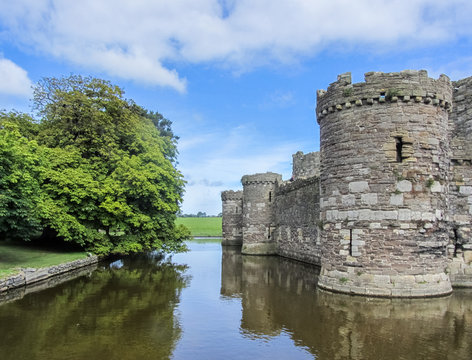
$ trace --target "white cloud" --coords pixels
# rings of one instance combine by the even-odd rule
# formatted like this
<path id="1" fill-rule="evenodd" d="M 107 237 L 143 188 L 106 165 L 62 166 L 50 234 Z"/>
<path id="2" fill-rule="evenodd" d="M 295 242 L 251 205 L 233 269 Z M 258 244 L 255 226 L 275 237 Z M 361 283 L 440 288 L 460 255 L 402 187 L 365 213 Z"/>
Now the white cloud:
<path id="1" fill-rule="evenodd" d="M 436 44 L 472 34 L 469 20 L 472 13 L 472 3 L 468 0 L 451 0 L 447 2 L 424 0 L 360 0 L 356 1 L 340 0 L 313 1 L 303 0 L 230 0 L 179 0 L 167 1 L 145 0 L 131 2 L 127 0 L 88 0 L 76 1 L 54 0 L 2 0 L 0 8 L 0 20 L 9 38 L 39 51 L 83 66 L 101 70 L 112 75 L 145 83 L 171 87 L 179 91 L 185 91 L 186 81 L 168 64 L 216 62 L 237 70 L 268 63 L 292 61 L 300 56 L 311 56 L 322 50 L 333 48 L 349 48 L 363 46 L 377 50 Z"/>
<path id="2" fill-rule="evenodd" d="M 180 168 L 189 182 L 186 187 L 186 192 L 184 196 L 183 209 L 183 213 L 195 213 L 199 211 L 205 211 L 209 214 L 218 214 L 221 210 L 220 192 L 231 189 L 235 190 L 241 188 L 240 179 L 245 174 L 252 174 L 270 171 L 284 174 L 284 179 L 289 178 L 290 172 L 291 154 L 297 151 L 297 144 L 283 144 L 279 146 L 265 149 L 253 154 L 241 155 L 237 153 L 227 154 L 217 154 L 201 160 L 197 165 L 185 165 Z"/>
<path id="3" fill-rule="evenodd" d="M 27 97 L 31 95 L 32 91 L 31 89 L 32 83 L 28 76 L 27 72 L 22 68 L 16 64 L 9 60 L 4 58 L 0 58 L 0 93 L 3 94 L 16 96 Z"/>
<path id="4" fill-rule="evenodd" d="M 201 136 L 202 141 L 186 142 L 186 136 L 182 135 L 182 140 L 187 146 L 181 150 L 179 158 L 180 168 L 188 182 L 182 208 L 184 213 L 195 213 L 203 210 L 209 214 L 218 214 L 221 210 L 220 192 L 224 190 L 241 188 L 240 180 L 243 175 L 271 171 L 281 173 L 285 180 L 291 176 L 291 155 L 300 149 L 304 144 L 297 142 L 286 142 L 274 141 L 271 145 L 269 141 L 260 142 L 263 137 L 251 125 L 245 124 L 232 129 L 227 133 L 208 133 Z M 201 142 L 203 141 L 206 145 L 203 152 Z M 188 138 L 196 138 L 190 134 Z"/>

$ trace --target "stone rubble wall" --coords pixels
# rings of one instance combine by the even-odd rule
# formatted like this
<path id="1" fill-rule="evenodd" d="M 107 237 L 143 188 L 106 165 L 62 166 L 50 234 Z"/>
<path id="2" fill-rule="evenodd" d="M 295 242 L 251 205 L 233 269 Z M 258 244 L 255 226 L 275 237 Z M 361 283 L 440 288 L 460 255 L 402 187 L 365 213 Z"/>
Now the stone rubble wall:
<path id="1" fill-rule="evenodd" d="M 21 269 L 20 273 L 4 279 L 0 279 L 0 293 L 8 291 L 13 289 L 22 287 L 43 281 L 68 272 L 97 263 L 99 260 L 99 256 L 90 256 L 90 257 L 62 264 L 44 268 L 29 268 Z"/>
<path id="2" fill-rule="evenodd" d="M 29 294 L 44 290 L 49 288 L 54 287 L 66 282 L 82 276 L 86 276 L 90 274 L 97 269 L 98 263 L 94 262 L 94 263 L 75 269 L 62 273 L 60 273 L 37 282 L 31 283 L 28 285 L 12 288 L 7 291 L 0 292 L 0 305 L 4 303 L 15 301 L 21 299 L 25 296 Z"/>
<path id="3" fill-rule="evenodd" d="M 320 177 L 320 152 L 314 152 L 305 154 L 300 151 L 292 155 L 293 165 L 292 180 L 304 179 L 312 177 Z"/>
<path id="4" fill-rule="evenodd" d="M 472 77 L 470 77 L 453 83 L 453 110 L 450 117 L 451 139 L 451 173 L 449 188 L 450 205 L 449 218 L 451 224 L 450 241 L 448 248 L 449 265 L 448 272 L 453 286 L 472 286 Z"/>
<path id="5" fill-rule="evenodd" d="M 321 246 L 319 238 L 319 177 L 312 177 L 310 178 L 284 182 L 278 186 L 276 193 L 275 216 L 277 228 L 275 234 L 277 249 L 277 254 L 289 258 L 317 265 L 321 265 Z"/>

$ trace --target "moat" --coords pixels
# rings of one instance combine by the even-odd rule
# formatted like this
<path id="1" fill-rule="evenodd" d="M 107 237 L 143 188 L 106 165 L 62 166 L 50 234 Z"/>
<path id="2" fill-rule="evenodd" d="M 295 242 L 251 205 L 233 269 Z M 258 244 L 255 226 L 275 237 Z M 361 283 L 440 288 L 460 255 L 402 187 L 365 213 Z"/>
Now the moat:
<path id="1" fill-rule="evenodd" d="M 76 278 L 48 289 L 28 294 L 21 298 L 0 303 L 0 356 L 3 360 L 12 359 L 272 359 L 441 359 L 470 360 L 472 352 L 472 289 L 458 289 L 448 297 L 425 299 L 389 299 L 356 297 L 325 292 L 316 288 L 318 270 L 313 266 L 279 257 L 242 256 L 239 247 L 222 247 L 219 242 L 190 242 L 190 252 L 166 257 L 156 255 L 125 257 L 104 263 Z"/>

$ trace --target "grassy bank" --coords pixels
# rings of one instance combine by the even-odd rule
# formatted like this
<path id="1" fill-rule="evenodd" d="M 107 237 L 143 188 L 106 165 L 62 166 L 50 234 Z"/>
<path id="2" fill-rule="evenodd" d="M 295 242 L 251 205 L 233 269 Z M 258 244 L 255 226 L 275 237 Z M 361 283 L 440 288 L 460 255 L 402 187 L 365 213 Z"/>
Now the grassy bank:
<path id="1" fill-rule="evenodd" d="M 222 221 L 221 217 L 182 217 L 177 219 L 177 224 L 182 224 L 190 229 L 192 236 L 204 237 L 205 236 L 215 237 L 218 236 L 218 237 L 222 236 Z"/>
<path id="2" fill-rule="evenodd" d="M 14 274 L 18 272 L 20 268 L 34 268 L 47 267 L 88 257 L 86 253 L 74 251 L 74 252 L 49 248 L 44 247 L 32 246 L 28 243 L 18 243 L 0 242 L 0 278 L 6 277 Z"/>

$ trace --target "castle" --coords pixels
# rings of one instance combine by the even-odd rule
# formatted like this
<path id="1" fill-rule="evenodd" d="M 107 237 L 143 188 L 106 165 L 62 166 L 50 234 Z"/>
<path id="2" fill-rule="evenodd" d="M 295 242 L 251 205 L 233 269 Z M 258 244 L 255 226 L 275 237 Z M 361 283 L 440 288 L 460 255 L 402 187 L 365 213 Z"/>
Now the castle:
<path id="1" fill-rule="evenodd" d="M 365 73 L 365 82 L 352 84 L 350 73 L 343 74 L 325 90 L 318 90 L 316 112 L 320 130 L 320 151 L 307 154 L 299 152 L 293 155 L 293 177 L 286 182 L 276 172 L 242 176 L 243 191 L 225 191 L 221 194 L 223 206 L 223 244 L 242 245 L 242 253 L 249 255 L 278 255 L 321 266 L 318 287 L 331 291 L 370 296 L 397 297 L 417 297 L 440 296 L 450 294 L 453 286 L 472 286 L 472 77 L 453 82 L 443 74 L 436 80 L 428 77 L 427 72 L 406 70 L 398 73 Z"/>

